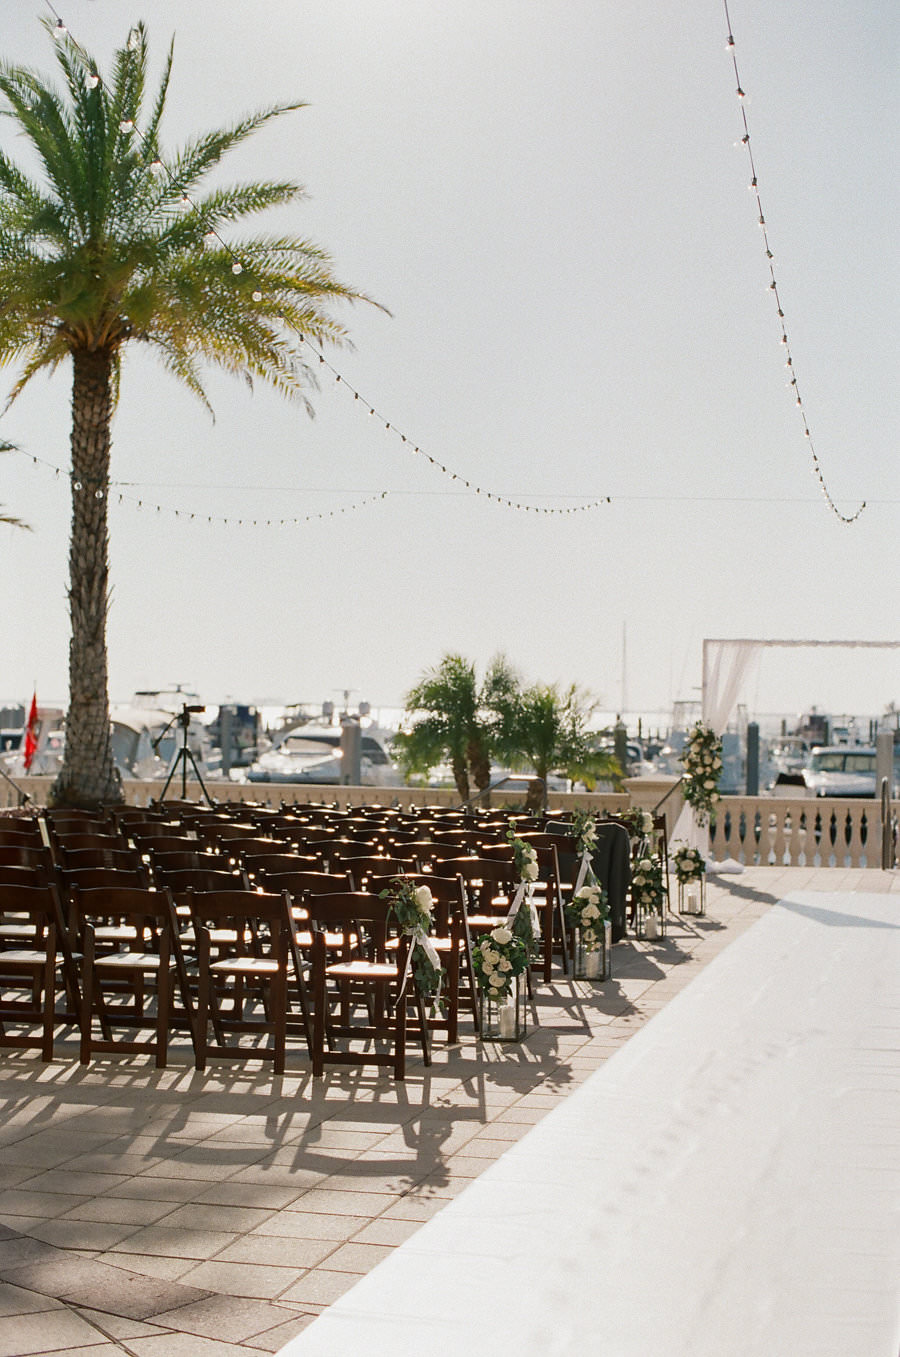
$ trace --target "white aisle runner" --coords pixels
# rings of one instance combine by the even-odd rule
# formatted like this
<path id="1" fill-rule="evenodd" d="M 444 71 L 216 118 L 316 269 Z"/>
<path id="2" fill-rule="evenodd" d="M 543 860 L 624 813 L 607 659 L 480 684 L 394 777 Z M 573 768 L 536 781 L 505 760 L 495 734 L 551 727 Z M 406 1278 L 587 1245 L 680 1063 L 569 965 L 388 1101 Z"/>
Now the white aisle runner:
<path id="1" fill-rule="evenodd" d="M 793 893 L 733 943 L 601 1069 L 441 1212 L 282 1350 L 289 1357 L 479 1357 L 500 1352 L 533 1357 L 897 1357 L 900 1350 L 900 901 L 896 895 Z"/>

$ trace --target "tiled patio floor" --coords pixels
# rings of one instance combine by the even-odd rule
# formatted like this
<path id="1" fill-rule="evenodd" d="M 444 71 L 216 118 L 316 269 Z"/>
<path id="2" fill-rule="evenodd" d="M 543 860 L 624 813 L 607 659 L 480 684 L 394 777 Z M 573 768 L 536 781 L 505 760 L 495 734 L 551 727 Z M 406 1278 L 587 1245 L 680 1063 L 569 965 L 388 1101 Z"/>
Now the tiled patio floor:
<path id="1" fill-rule="evenodd" d="M 601 985 L 561 980 L 536 990 L 537 1025 L 519 1048 L 480 1047 L 465 1028 L 462 1044 L 449 1050 L 438 1042 L 430 1071 L 413 1058 L 405 1085 L 397 1085 L 384 1073 L 337 1071 L 313 1086 L 305 1056 L 295 1055 L 284 1078 L 222 1062 L 200 1075 L 176 1048 L 168 1070 L 157 1073 L 145 1057 L 101 1057 L 82 1070 L 74 1046 L 45 1067 L 31 1053 L 5 1052 L 0 1059 L 0 1357 L 55 1353 L 187 1357 L 244 1352 L 275 1352 L 540 1120 L 787 890 L 900 890 L 900 877 L 876 871 L 755 868 L 711 883 L 707 919 L 673 919 L 666 941 L 626 942 L 614 948 L 614 979 Z"/>

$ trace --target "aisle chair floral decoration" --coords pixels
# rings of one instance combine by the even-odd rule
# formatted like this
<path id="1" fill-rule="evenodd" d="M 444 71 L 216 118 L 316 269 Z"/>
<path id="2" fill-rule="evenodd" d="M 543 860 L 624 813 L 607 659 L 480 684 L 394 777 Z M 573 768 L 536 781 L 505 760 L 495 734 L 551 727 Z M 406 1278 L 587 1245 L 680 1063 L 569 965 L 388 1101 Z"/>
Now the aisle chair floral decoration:
<path id="1" fill-rule="evenodd" d="M 576 891 L 571 901 L 565 907 L 566 924 L 574 931 L 573 969 L 575 978 L 606 979 L 611 973 L 611 926 L 609 905 L 606 892 L 594 878 L 592 871 L 589 878 Z"/>
<path id="2" fill-rule="evenodd" d="M 627 827 L 633 852 L 640 845 L 647 843 L 652 851 L 654 845 L 655 835 L 654 818 L 652 813 L 640 807 L 634 806 L 621 811 L 617 816 Z"/>
<path id="3" fill-rule="evenodd" d="M 701 915 L 705 913 L 705 884 L 706 862 L 700 850 L 683 842 L 675 848 L 672 858 L 678 884 L 678 904 L 680 913 Z"/>
<path id="4" fill-rule="evenodd" d="M 715 805 L 719 797 L 718 786 L 722 771 L 722 742 L 712 729 L 699 720 L 690 731 L 681 759 L 684 770 L 683 783 L 685 801 L 693 808 L 696 823 L 700 826 L 707 825 L 714 816 Z"/>
<path id="5" fill-rule="evenodd" d="M 539 872 L 536 848 L 516 836 L 512 825 L 505 836 L 513 850 L 515 870 L 518 881 L 506 922 L 513 932 L 525 945 L 530 958 L 536 954 L 540 931 L 539 917 L 532 896 L 533 883 L 538 880 Z"/>
<path id="6" fill-rule="evenodd" d="M 656 857 L 644 856 L 636 862 L 632 875 L 631 888 L 632 900 L 636 907 L 638 934 L 652 940 L 665 930 L 665 910 L 666 894 L 663 865 Z"/>
<path id="7" fill-rule="evenodd" d="M 473 950 L 473 967 L 479 994 L 480 1035 L 482 1039 L 520 1040 L 526 1031 L 524 975 L 529 965 L 529 953 L 526 943 L 515 934 L 507 922 L 503 922 L 480 939 Z"/>
<path id="8" fill-rule="evenodd" d="M 398 877 L 378 897 L 387 899 L 402 934 L 410 939 L 405 971 L 399 992 L 402 999 L 410 974 L 422 998 L 431 1005 L 431 1012 L 443 1011 L 445 1004 L 441 997 L 441 990 L 445 975 L 439 954 L 428 936 L 432 925 L 433 896 L 428 885 L 418 885 Z"/>

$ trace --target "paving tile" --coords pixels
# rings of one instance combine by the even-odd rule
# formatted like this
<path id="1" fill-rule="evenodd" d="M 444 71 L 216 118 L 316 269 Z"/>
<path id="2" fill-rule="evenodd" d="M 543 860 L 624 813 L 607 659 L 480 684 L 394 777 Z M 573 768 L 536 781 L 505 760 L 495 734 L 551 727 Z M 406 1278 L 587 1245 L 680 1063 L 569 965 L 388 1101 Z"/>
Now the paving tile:
<path id="1" fill-rule="evenodd" d="M 59 1254 L 48 1242 L 36 1239 L 26 1234 L 14 1234 L 0 1242 L 0 1274 L 5 1274 L 12 1269 L 29 1263 L 58 1258 Z"/>
<path id="2" fill-rule="evenodd" d="M 138 1227 L 130 1224 L 118 1224 L 58 1218 L 31 1228 L 31 1236 L 61 1249 L 97 1252 L 106 1251 L 133 1234 Z"/>
<path id="3" fill-rule="evenodd" d="M 29 1180 L 27 1191 L 50 1193 L 78 1194 L 87 1197 L 99 1196 L 129 1180 L 125 1173 L 109 1174 L 84 1173 L 70 1170 L 68 1166 L 63 1169 L 56 1169 L 42 1173 Z"/>
<path id="4" fill-rule="evenodd" d="M 8 1273 L 6 1279 L 17 1285 L 52 1296 L 84 1309 L 103 1311 L 134 1319 L 149 1319 L 159 1310 L 201 1299 L 203 1294 L 199 1289 L 144 1276 L 138 1273 L 111 1266 L 97 1259 L 84 1259 L 60 1252 L 55 1260 L 27 1264 Z"/>
<path id="5" fill-rule="evenodd" d="M 236 1233 L 206 1229 L 172 1229 L 162 1225 L 152 1225 L 140 1229 L 120 1245 L 110 1250 L 113 1254 L 120 1251 L 183 1258 L 205 1259 L 211 1257 L 236 1239 Z"/>
<path id="6" fill-rule="evenodd" d="M 365 1273 L 393 1252 L 393 1247 L 364 1243 L 350 1242 L 340 1246 L 328 1256 L 327 1265 L 330 1271 Z"/>
<path id="7" fill-rule="evenodd" d="M 381 1217 L 365 1225 L 352 1239 L 353 1244 L 369 1244 L 395 1247 L 411 1237 L 421 1226 L 421 1222 L 391 1219 Z"/>
<path id="8" fill-rule="evenodd" d="M 195 1200 L 200 1203 L 259 1208 L 266 1208 L 271 1212 L 278 1212 L 298 1198 L 305 1189 L 271 1184 L 248 1183 L 229 1180 L 224 1183 L 211 1185 L 203 1190 Z"/>
<path id="9" fill-rule="evenodd" d="M 61 1302 L 33 1291 L 5 1282 L 0 1282 L 0 1317 L 12 1316 L 53 1309 L 63 1308 Z"/>
<path id="10" fill-rule="evenodd" d="M 284 1346 L 317 1318 L 317 1313 L 303 1313 L 271 1329 L 248 1338 L 244 1343 L 245 1350 L 278 1353 Z"/>
<path id="11" fill-rule="evenodd" d="M 378 1215 L 390 1205 L 393 1200 L 397 1200 L 401 1194 L 386 1194 L 347 1190 L 336 1190 L 329 1188 L 313 1188 L 301 1196 L 287 1209 L 288 1213 L 297 1210 L 330 1214 L 363 1215 L 367 1216 Z"/>
<path id="12" fill-rule="evenodd" d="M 218 1254 L 215 1261 L 259 1264 L 289 1268 L 299 1271 L 315 1266 L 340 1246 L 341 1241 L 278 1236 L 247 1235 Z"/>
<path id="13" fill-rule="evenodd" d="M 165 1219 L 165 1228 L 198 1230 L 225 1231 L 237 1234 L 248 1231 L 265 1222 L 273 1212 L 268 1209 L 258 1209 L 248 1206 L 234 1206 L 215 1203 L 193 1203 L 176 1207 Z"/>
<path id="14" fill-rule="evenodd" d="M 185 1274 L 184 1283 L 209 1291 L 235 1296 L 262 1299 L 274 1299 L 287 1289 L 297 1271 L 282 1267 L 244 1263 L 229 1263 L 216 1261 L 202 1262 Z"/>
<path id="15" fill-rule="evenodd" d="M 197 1200 L 201 1192 L 208 1188 L 209 1184 L 206 1180 L 186 1178 L 171 1178 L 163 1176 L 146 1177 L 141 1176 L 131 1178 L 121 1186 L 110 1190 L 108 1196 L 176 1203 Z"/>
<path id="16" fill-rule="evenodd" d="M 340 1271 L 332 1271 L 321 1268 L 315 1268 L 282 1293 L 281 1300 L 288 1301 L 310 1302 L 328 1305 L 337 1299 L 354 1285 L 362 1274 Z"/>
<path id="17" fill-rule="evenodd" d="M 197 1335 L 169 1333 L 156 1337 L 133 1339 L 129 1341 L 129 1350 L 136 1357 L 246 1357 L 247 1349 L 241 1345 L 207 1339 Z"/>
<path id="18" fill-rule="evenodd" d="M 124 1251 L 99 1255 L 99 1261 L 146 1277 L 173 1282 L 178 1281 L 196 1265 L 197 1260 L 167 1257 L 156 1255 L 143 1255 Z"/>
<path id="19" fill-rule="evenodd" d="M 290 1310 L 264 1300 L 221 1294 L 217 1294 L 157 1317 L 161 1324 L 167 1324 L 182 1333 L 193 1334 L 230 1343 L 240 1343 L 252 1336 L 283 1325 L 292 1318 Z"/>
<path id="20" fill-rule="evenodd" d="M 170 1201 L 160 1202 L 121 1197 L 106 1196 L 87 1199 L 58 1219 L 62 1221 L 89 1221 L 138 1226 L 154 1223 L 176 1209 L 176 1204 Z"/>
<path id="21" fill-rule="evenodd" d="M 62 1214 L 83 1201 L 84 1197 L 60 1192 L 46 1193 L 32 1192 L 25 1189 L 13 1188 L 0 1192 L 0 1212 L 5 1216 L 18 1215 L 51 1218 Z"/>
<path id="22" fill-rule="evenodd" d="M 338 1241 L 348 1239 L 365 1226 L 370 1217 L 362 1215 L 326 1214 L 319 1212 L 304 1212 L 292 1210 L 275 1213 L 246 1238 L 275 1236 L 291 1238 L 319 1239 Z"/>
<path id="23" fill-rule="evenodd" d="M 79 1307 L 77 1311 L 88 1322 L 92 1324 L 100 1331 L 113 1339 L 126 1340 L 137 1337 L 153 1336 L 165 1331 L 161 1326 L 115 1315 L 105 1311 L 92 1310 Z"/>
<path id="24" fill-rule="evenodd" d="M 103 1337 L 80 1316 L 66 1308 L 50 1310 L 0 1319 L 0 1357 L 27 1357 L 31 1354 L 61 1352 L 67 1352 L 95 1344 Z"/>

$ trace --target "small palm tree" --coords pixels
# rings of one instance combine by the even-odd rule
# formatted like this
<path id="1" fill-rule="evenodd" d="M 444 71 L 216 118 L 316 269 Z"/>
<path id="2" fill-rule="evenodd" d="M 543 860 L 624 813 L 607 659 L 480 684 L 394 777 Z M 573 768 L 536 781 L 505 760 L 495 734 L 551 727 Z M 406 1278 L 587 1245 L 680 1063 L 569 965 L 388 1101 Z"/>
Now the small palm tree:
<path id="1" fill-rule="evenodd" d="M 622 775 L 622 769 L 617 759 L 608 752 L 594 749 L 587 726 L 596 705 L 574 685 L 563 691 L 556 685 L 536 684 L 521 693 L 506 732 L 506 754 L 512 767 L 517 769 L 532 768 L 536 775 L 541 804 L 546 807 L 548 778 L 551 772 L 559 770 L 572 780 L 583 780 L 591 787 L 599 777 L 618 782 Z"/>
<path id="2" fill-rule="evenodd" d="M 267 208 L 297 203 L 303 190 L 294 182 L 260 182 L 199 192 L 202 181 L 224 156 L 264 125 L 302 105 L 275 105 L 251 114 L 229 128 L 211 131 L 163 159 L 160 131 L 173 57 L 171 46 L 155 97 L 145 103 L 148 52 L 145 28 L 138 24 L 115 55 L 108 82 L 92 57 L 66 36 L 56 46 L 64 93 L 28 68 L 0 65 L 0 91 L 8 104 L 6 126 L 22 135 L 39 157 L 41 179 L 32 179 L 0 149 L 0 362 L 22 364 L 11 400 L 35 374 L 71 360 L 72 380 L 69 704 L 64 765 L 51 794 L 56 803 L 87 805 L 122 799 L 110 743 L 106 625 L 109 597 L 107 500 L 110 474 L 111 425 L 123 351 L 129 344 L 148 344 L 169 371 L 205 402 L 201 365 L 211 364 L 305 402 L 314 379 L 302 359 L 302 337 L 339 343 L 345 332 L 325 309 L 329 302 L 362 296 L 335 280 L 330 260 L 320 249 L 294 236 L 226 238 L 232 225 Z"/>
<path id="3" fill-rule="evenodd" d="M 472 782 L 481 794 L 490 786 L 491 759 L 495 748 L 502 713 L 516 687 L 515 677 L 504 657 L 498 656 L 492 662 L 483 682 L 479 685 L 474 664 L 456 654 L 446 654 L 436 668 L 427 672 L 406 697 L 406 711 L 414 720 L 410 731 L 396 737 L 395 748 L 409 771 L 424 773 L 446 759 L 450 764 L 455 784 L 462 802 L 469 802 Z"/>

